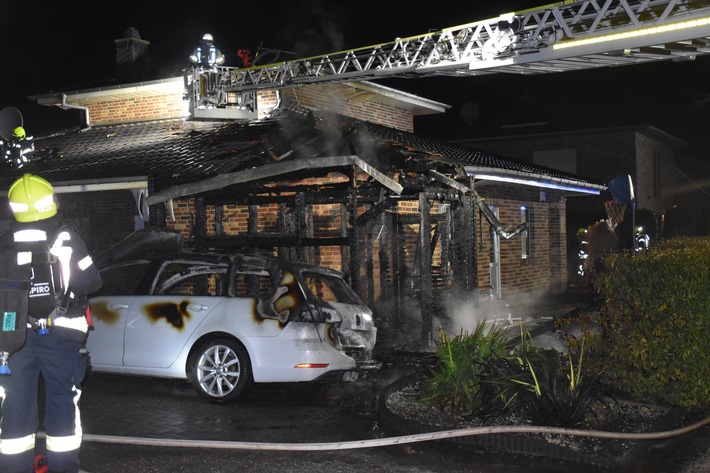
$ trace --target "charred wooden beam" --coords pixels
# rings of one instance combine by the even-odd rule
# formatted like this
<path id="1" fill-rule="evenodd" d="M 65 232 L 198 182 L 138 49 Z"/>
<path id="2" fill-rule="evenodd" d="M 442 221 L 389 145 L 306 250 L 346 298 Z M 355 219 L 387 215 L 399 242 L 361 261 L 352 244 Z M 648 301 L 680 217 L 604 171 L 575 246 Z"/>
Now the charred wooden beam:
<path id="1" fill-rule="evenodd" d="M 404 239 L 403 232 L 400 221 L 400 214 L 396 212 L 390 213 L 392 220 L 391 224 L 393 237 L 391 239 L 392 244 L 393 266 L 393 287 L 395 291 L 393 313 L 397 321 L 402 319 L 403 300 L 404 300 L 406 288 L 406 274 L 407 272 L 405 258 Z"/>
<path id="2" fill-rule="evenodd" d="M 166 224 L 166 211 L 165 206 L 159 205 L 153 205 L 149 207 L 149 221 L 152 226 L 158 228 L 165 228 Z M 148 193 L 150 194 L 156 192 L 156 180 L 155 176 L 148 176 Z"/>
<path id="3" fill-rule="evenodd" d="M 305 195 L 302 193 L 298 193 L 295 198 L 294 213 L 295 216 L 296 234 L 300 240 L 308 236 L 307 234 L 306 215 L 306 208 Z M 296 246 L 297 258 L 298 261 L 305 262 L 306 255 L 304 249 L 301 245 Z"/>
<path id="4" fill-rule="evenodd" d="M 274 188 L 270 187 L 252 191 L 239 190 L 234 192 L 227 188 L 217 192 L 204 193 L 206 205 L 262 205 L 286 203 L 293 206 L 296 193 L 304 193 L 307 203 L 319 204 L 345 203 L 349 197 L 349 187 L 344 186 L 330 187 L 324 187 L 319 185 L 300 186 L 296 189 Z M 362 203 L 378 202 L 379 189 L 370 189 L 359 192 L 358 201 Z"/>
<path id="5" fill-rule="evenodd" d="M 432 262 L 430 241 L 431 235 L 430 204 L 426 194 L 422 192 L 419 201 L 420 230 L 418 243 L 420 248 L 419 255 L 420 297 L 422 325 L 421 330 L 421 341 L 426 346 L 432 341 L 433 317 L 432 310 L 433 306 L 432 301 Z"/>
<path id="6" fill-rule="evenodd" d="M 225 188 L 232 185 L 241 184 L 287 175 L 306 170 L 324 170 L 355 166 L 361 169 L 371 176 L 381 184 L 398 194 L 402 192 L 402 186 L 357 156 L 352 155 L 348 156 L 341 156 L 306 159 L 275 163 L 232 173 L 226 173 L 211 177 L 198 182 L 194 182 L 168 188 L 147 197 L 147 205 L 153 205 L 171 200 Z"/>
<path id="7" fill-rule="evenodd" d="M 438 220 L 437 227 L 440 243 L 440 253 L 442 269 L 442 276 L 447 279 L 448 284 L 449 272 L 450 249 L 451 241 L 450 223 L 451 217 L 451 209 L 450 204 L 443 204 L 443 212 L 439 215 L 442 217 Z"/>
<path id="8" fill-rule="evenodd" d="M 475 212 L 476 204 L 473 195 L 466 195 L 455 211 L 452 231 L 454 243 L 453 248 L 455 253 L 454 278 L 457 284 L 458 295 L 465 300 L 469 300 L 475 296 L 474 292 L 478 285 L 478 274 L 477 270 L 478 260 L 476 246 Z"/>
<path id="9" fill-rule="evenodd" d="M 399 219 L 400 224 L 408 224 L 410 225 L 415 224 L 419 224 L 421 220 L 419 215 L 410 213 L 411 214 L 400 214 Z M 430 218 L 433 223 L 437 223 L 438 222 L 446 217 L 440 214 L 435 215 L 431 215 Z"/>
<path id="10" fill-rule="evenodd" d="M 347 239 L 348 233 L 348 216 L 347 209 L 346 205 L 339 205 L 340 219 L 340 234 L 342 238 Z M 340 249 L 342 266 L 342 272 L 347 275 L 349 275 L 350 262 L 349 261 L 349 247 L 346 245 L 342 245 Z"/>
<path id="11" fill-rule="evenodd" d="M 375 282 L 374 279 L 374 238 L 367 238 L 365 244 L 366 260 L 365 264 L 367 281 L 367 294 L 368 296 L 367 301 L 369 306 L 373 307 L 375 302 L 374 295 Z M 373 225 L 369 224 L 365 226 L 369 235 L 372 235 L 371 229 Z"/>
<path id="12" fill-rule="evenodd" d="M 392 200 L 388 198 L 383 199 L 374 204 L 367 210 L 360 215 L 357 220 L 359 225 L 364 225 L 378 218 L 387 207 L 391 206 Z"/>
<path id="13" fill-rule="evenodd" d="M 354 187 L 351 189 L 350 198 L 348 204 L 348 237 L 350 252 L 350 284 L 356 292 L 361 295 L 360 266 L 359 228 L 357 222 L 358 204 L 358 200 L 355 175 L 356 171 L 354 168 L 350 168 L 351 181 Z"/>
<path id="14" fill-rule="evenodd" d="M 214 229 L 215 235 L 220 236 L 224 234 L 224 209 L 222 205 L 216 205 L 214 208 Z"/>
<path id="15" fill-rule="evenodd" d="M 195 214 L 191 234 L 194 246 L 197 250 L 204 248 L 204 243 L 207 233 L 206 229 L 207 225 L 207 214 L 204 199 L 200 198 L 196 198 L 194 203 L 195 207 Z"/>
<path id="16" fill-rule="evenodd" d="M 379 280 L 380 292 L 380 300 L 387 302 L 390 301 L 391 292 L 390 289 L 389 274 L 390 270 L 389 263 L 389 256 L 385 242 L 386 242 L 387 238 L 380 238 L 378 246 L 379 251 L 378 255 L 380 267 L 380 276 Z M 381 232 L 383 232 L 385 236 L 391 236 L 387 229 L 388 227 L 388 218 L 386 212 L 380 212 L 378 220 Z"/>
<path id="17" fill-rule="evenodd" d="M 337 237 L 301 238 L 294 235 L 262 234 L 254 235 L 243 235 L 236 235 L 217 237 L 207 237 L 204 245 L 208 248 L 235 249 L 254 248 L 271 249 L 279 247 L 288 248 L 331 246 L 345 246 L 349 243 L 347 238 Z"/>
<path id="18" fill-rule="evenodd" d="M 258 207 L 255 205 L 250 205 L 248 209 L 248 222 L 247 220 L 248 232 L 250 234 L 256 234 L 258 229 Z"/>

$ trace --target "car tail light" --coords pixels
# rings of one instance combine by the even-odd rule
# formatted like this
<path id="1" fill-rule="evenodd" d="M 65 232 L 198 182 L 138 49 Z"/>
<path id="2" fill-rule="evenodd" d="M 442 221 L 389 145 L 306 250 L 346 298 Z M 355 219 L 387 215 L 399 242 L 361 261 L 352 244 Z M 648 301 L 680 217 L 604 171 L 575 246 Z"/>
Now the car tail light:
<path id="1" fill-rule="evenodd" d="M 295 368 L 326 368 L 330 365 L 326 363 L 302 363 L 295 365 Z"/>

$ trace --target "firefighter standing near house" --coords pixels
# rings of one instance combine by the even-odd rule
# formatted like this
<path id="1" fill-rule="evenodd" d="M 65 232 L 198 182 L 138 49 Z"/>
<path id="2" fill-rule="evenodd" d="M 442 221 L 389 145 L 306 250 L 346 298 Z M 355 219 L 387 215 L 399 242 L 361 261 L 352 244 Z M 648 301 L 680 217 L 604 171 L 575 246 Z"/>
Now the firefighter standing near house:
<path id="1" fill-rule="evenodd" d="M 7 194 L 16 221 L 10 230 L 0 237 L 0 242 L 5 249 L 9 247 L 19 256 L 31 264 L 27 332 L 24 347 L 9 356 L 10 375 L 0 376 L 0 397 L 2 417 L 0 421 L 0 473 L 23 473 L 32 471 L 35 454 L 35 438 L 39 423 L 37 400 L 39 375 L 45 379 L 45 405 L 44 424 L 49 472 L 77 473 L 79 469 L 79 452 L 82 436 L 78 405 L 87 362 L 83 350 L 88 332 L 87 311 L 87 295 L 99 289 L 101 285 L 100 275 L 87 252 L 85 244 L 77 234 L 61 224 L 53 189 L 49 182 L 38 176 L 27 174 L 13 182 Z"/>

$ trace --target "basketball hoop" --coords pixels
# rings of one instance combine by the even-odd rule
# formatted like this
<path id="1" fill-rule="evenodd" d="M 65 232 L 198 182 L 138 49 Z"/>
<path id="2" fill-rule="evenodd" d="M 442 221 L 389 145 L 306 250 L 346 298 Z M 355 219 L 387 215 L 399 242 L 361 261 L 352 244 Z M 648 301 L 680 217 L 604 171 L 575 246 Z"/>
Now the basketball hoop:
<path id="1" fill-rule="evenodd" d="M 626 207 L 626 204 L 621 204 L 613 200 L 611 200 L 604 203 L 607 215 L 607 223 L 612 230 L 616 228 L 623 220 Z"/>

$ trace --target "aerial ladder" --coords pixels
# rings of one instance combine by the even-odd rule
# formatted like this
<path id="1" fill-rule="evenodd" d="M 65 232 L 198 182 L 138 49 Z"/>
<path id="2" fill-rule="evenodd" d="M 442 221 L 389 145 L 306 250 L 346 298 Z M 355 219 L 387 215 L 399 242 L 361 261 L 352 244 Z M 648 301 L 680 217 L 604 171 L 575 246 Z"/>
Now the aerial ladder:
<path id="1" fill-rule="evenodd" d="M 638 64 L 667 60 L 693 60 L 696 56 L 710 53 L 710 0 L 585 0 L 560 2 L 407 38 L 398 38 L 391 42 L 311 57 L 245 68 L 215 66 L 208 69 L 196 67 L 185 71 L 186 98 L 193 119 L 253 120 L 258 118 L 258 92 L 317 83 L 353 82 L 398 77 L 446 76 L 465 77 L 499 73 L 529 75 Z M 432 171 L 432 177 L 474 196 L 475 202 L 496 232 L 506 240 L 526 231 L 527 223 L 505 228 L 476 191 L 450 178 Z"/>
<path id="2" fill-rule="evenodd" d="M 710 0 L 585 0 L 581 1 L 564 1 L 406 38 L 398 38 L 391 42 L 277 63 L 244 68 L 217 66 L 209 68 L 193 67 L 185 71 L 185 96 L 192 119 L 252 120 L 258 118 L 257 92 L 317 83 L 354 82 L 399 77 L 447 76 L 464 77 L 498 73 L 529 75 L 644 63 L 667 60 L 689 60 L 710 53 Z"/>

